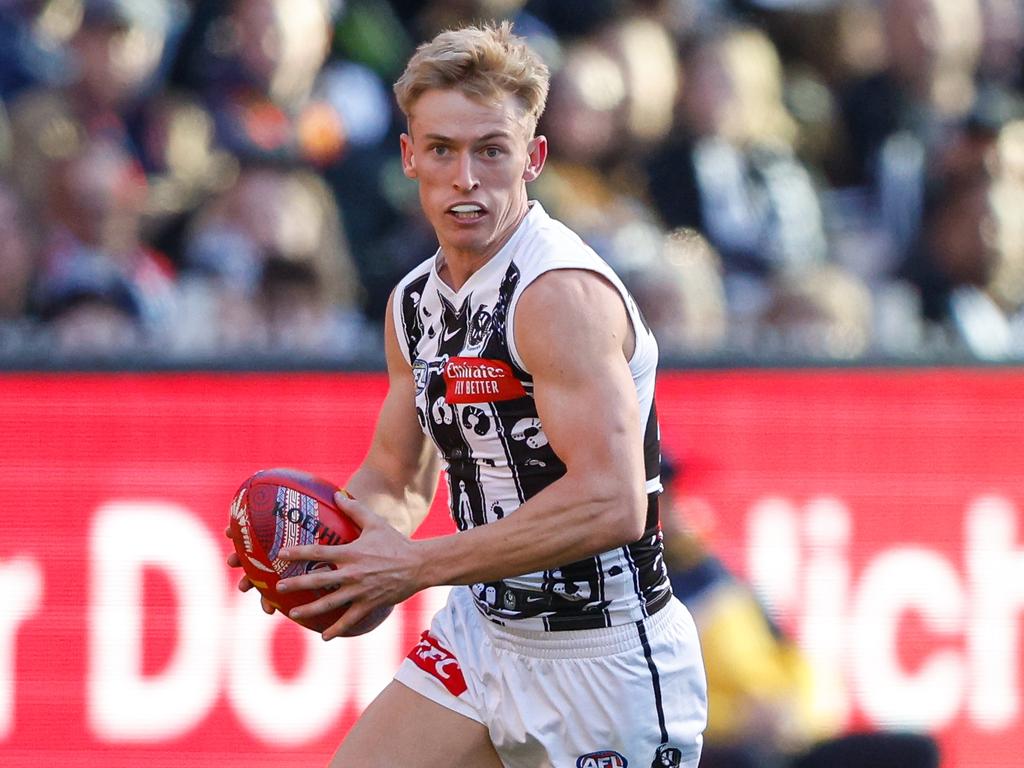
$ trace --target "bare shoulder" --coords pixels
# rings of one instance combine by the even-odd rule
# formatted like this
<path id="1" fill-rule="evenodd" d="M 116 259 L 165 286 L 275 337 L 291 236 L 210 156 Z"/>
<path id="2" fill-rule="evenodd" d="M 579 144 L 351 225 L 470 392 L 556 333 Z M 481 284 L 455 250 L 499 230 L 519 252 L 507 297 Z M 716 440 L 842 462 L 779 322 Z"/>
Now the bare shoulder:
<path id="1" fill-rule="evenodd" d="M 520 354 L 531 369 L 535 362 L 542 363 L 553 356 L 562 356 L 567 352 L 596 354 L 623 349 L 629 342 L 631 328 L 622 298 L 617 289 L 599 273 L 583 269 L 559 269 L 547 272 L 539 277 L 525 289 L 516 307 L 515 324 L 515 341 Z"/>
<path id="2" fill-rule="evenodd" d="M 519 309 L 529 312 L 539 310 L 543 312 L 577 312 L 589 309 L 607 309 L 614 310 L 623 308 L 621 298 L 616 288 L 604 277 L 599 273 L 588 269 L 554 269 L 541 275 L 525 289 L 519 301 Z"/>

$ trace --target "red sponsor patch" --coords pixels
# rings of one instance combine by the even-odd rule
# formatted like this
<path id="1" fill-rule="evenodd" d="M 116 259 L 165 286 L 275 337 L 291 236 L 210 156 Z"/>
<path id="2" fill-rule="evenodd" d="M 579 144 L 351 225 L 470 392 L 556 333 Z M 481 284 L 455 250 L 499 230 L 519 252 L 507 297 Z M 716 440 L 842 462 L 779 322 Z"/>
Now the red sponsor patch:
<path id="1" fill-rule="evenodd" d="M 440 646 L 435 638 L 428 631 L 424 631 L 421 636 L 421 640 L 411 651 L 408 656 L 419 668 L 438 679 L 452 695 L 459 696 L 467 690 L 467 686 L 457 659 L 452 653 Z"/>
<path id="2" fill-rule="evenodd" d="M 513 373 L 510 366 L 505 361 L 468 357 L 451 357 L 444 366 L 443 374 L 446 384 L 446 402 L 460 404 L 492 402 L 516 399 L 526 396 L 525 389 Z"/>

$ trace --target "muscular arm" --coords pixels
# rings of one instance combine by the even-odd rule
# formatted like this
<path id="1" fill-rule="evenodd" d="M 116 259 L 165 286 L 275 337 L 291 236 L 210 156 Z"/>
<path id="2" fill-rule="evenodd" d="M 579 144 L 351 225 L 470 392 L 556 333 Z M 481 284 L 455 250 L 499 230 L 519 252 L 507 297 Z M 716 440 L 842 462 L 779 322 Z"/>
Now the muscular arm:
<path id="1" fill-rule="evenodd" d="M 324 635 L 325 639 L 344 634 L 377 606 L 396 603 L 429 586 L 469 584 L 505 578 L 561 565 L 636 541 L 642 535 L 647 514 L 641 431 L 635 391 L 626 360 L 633 346 L 632 329 L 618 293 L 596 274 L 567 269 L 546 274 L 524 291 L 516 311 L 516 339 L 520 354 L 533 375 L 535 404 L 551 445 L 567 467 L 567 473 L 500 521 L 451 535 L 414 541 L 401 534 L 420 520 L 430 498 L 426 487 L 436 481 L 436 463 L 423 470 L 424 437 L 409 426 L 415 423 L 410 374 L 395 374 L 372 450 L 349 488 L 360 501 L 339 503 L 364 531 L 354 543 L 338 546 L 308 545 L 280 553 L 283 558 L 329 560 L 338 567 L 282 580 L 278 589 L 330 588 L 335 590 L 314 602 L 291 611 L 293 616 L 318 614 L 349 602 L 350 608 Z M 399 373 L 402 369 L 389 351 L 389 366 Z M 396 525 L 386 526 L 381 515 Z"/>
<path id="2" fill-rule="evenodd" d="M 561 565 L 639 540 L 647 517 L 642 443 L 636 393 L 626 359 L 633 346 L 632 329 L 619 293 L 595 273 L 575 270 L 547 272 L 524 292 L 516 311 L 516 340 L 522 359 L 533 375 L 536 408 L 552 447 L 567 467 L 567 473 L 502 520 L 458 534 L 416 543 L 424 563 L 423 584 L 465 584 L 494 580 Z"/>
<path id="3" fill-rule="evenodd" d="M 385 323 L 385 346 L 390 388 L 380 411 L 371 445 L 361 465 L 351 477 L 345 487 L 354 497 L 405 535 L 411 535 L 427 515 L 437 485 L 440 462 L 435 449 L 422 432 L 416 417 L 414 383 L 411 368 L 400 351 L 391 307 L 395 298 L 393 294 L 389 300 Z"/>

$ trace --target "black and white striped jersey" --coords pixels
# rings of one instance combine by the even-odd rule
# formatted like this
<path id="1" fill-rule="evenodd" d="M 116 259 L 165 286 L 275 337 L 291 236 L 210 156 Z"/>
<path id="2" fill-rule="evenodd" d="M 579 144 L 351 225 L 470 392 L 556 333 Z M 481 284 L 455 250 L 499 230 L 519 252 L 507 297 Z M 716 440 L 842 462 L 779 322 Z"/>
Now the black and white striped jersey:
<path id="1" fill-rule="evenodd" d="M 538 202 L 533 202 L 527 216 L 503 248 L 456 292 L 437 276 L 440 252 L 414 269 L 397 285 L 392 309 L 400 345 L 414 372 L 418 421 L 445 459 L 450 510 L 457 528 L 464 530 L 503 518 L 565 473 L 565 466 L 550 446 L 534 403 L 532 377 L 517 353 L 514 337 L 515 308 L 522 293 L 539 275 L 554 269 L 586 269 L 604 275 L 621 293 L 636 333 L 636 348 L 629 364 L 642 417 L 638 426 L 644 437 L 648 509 L 647 527 L 642 539 L 630 545 L 554 569 L 471 586 L 478 608 L 490 619 L 528 629 L 558 630 L 606 627 L 639 620 L 662 607 L 672 595 L 663 563 L 657 499 L 661 490 L 658 424 L 653 400 L 658 347 L 634 301 L 610 267 L 564 225 L 549 217 Z"/>

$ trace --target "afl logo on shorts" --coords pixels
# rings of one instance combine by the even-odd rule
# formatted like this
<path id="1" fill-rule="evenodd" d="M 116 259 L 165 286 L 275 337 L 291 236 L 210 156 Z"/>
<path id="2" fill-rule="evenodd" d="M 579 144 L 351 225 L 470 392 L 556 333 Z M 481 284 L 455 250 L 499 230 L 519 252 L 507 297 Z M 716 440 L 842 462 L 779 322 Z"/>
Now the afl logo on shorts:
<path id="1" fill-rule="evenodd" d="M 627 768 L 628 762 L 625 757 L 617 752 L 609 750 L 595 752 L 580 756 L 576 762 L 576 768 Z"/>

